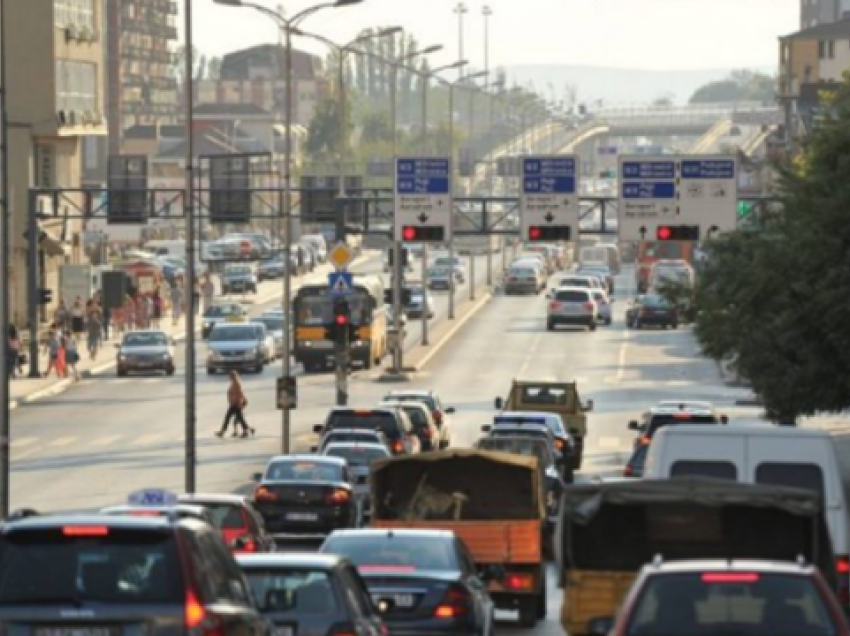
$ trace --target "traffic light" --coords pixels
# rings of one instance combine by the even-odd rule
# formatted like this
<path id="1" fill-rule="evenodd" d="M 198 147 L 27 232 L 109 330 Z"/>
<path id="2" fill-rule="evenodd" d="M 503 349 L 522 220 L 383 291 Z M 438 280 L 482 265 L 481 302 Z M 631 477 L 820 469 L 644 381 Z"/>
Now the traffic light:
<path id="1" fill-rule="evenodd" d="M 325 339 L 337 342 L 344 342 L 350 332 L 351 321 L 350 308 L 348 301 L 344 299 L 338 299 L 334 301 L 332 320 L 331 324 L 325 326 Z"/>
<path id="2" fill-rule="evenodd" d="M 753 209 L 753 205 L 751 202 L 743 201 L 739 201 L 737 205 L 737 213 L 739 219 L 744 219 L 750 215 Z"/>
<path id="3" fill-rule="evenodd" d="M 531 242 L 540 241 L 567 241 L 571 240 L 571 227 L 562 225 L 556 226 L 547 225 L 545 226 L 529 226 L 527 240 Z"/>
<path id="4" fill-rule="evenodd" d="M 402 237 L 405 242 L 444 242 L 445 238 L 444 228 L 441 226 L 414 226 L 406 225 L 402 227 Z"/>
<path id="5" fill-rule="evenodd" d="M 51 289 L 40 288 L 38 291 L 38 305 L 46 305 L 52 303 L 52 295 L 53 293 Z"/>
<path id="6" fill-rule="evenodd" d="M 658 241 L 700 241 L 700 230 L 699 226 L 671 226 L 663 225 L 656 228 L 656 237 Z"/>

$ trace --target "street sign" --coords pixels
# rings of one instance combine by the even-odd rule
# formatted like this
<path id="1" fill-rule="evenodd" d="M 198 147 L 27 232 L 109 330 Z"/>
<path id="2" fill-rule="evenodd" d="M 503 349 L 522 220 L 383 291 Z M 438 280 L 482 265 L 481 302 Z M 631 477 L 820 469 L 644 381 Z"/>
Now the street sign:
<path id="1" fill-rule="evenodd" d="M 719 232 L 733 231 L 737 226 L 737 157 L 714 155 L 710 156 L 663 156 L 648 158 L 644 156 L 621 156 L 619 164 L 620 185 L 618 226 L 620 241 L 656 240 L 660 233 L 666 236 L 683 234 L 697 237 L 690 240 L 703 240 Z"/>
<path id="2" fill-rule="evenodd" d="M 130 493 L 128 497 L 127 503 L 131 505 L 142 506 L 170 506 L 178 503 L 178 496 L 174 493 L 166 490 L 158 489 L 145 489 Z"/>
<path id="3" fill-rule="evenodd" d="M 328 261 L 338 270 L 344 270 L 354 259 L 355 255 L 353 250 L 346 243 L 337 243 L 330 251 L 328 255 Z"/>
<path id="4" fill-rule="evenodd" d="M 570 155 L 552 156 L 524 157 L 522 163 L 520 218 L 520 236 L 522 241 L 547 240 L 574 240 L 578 237 L 579 227 L 579 203 L 576 191 L 576 158 Z"/>
<path id="5" fill-rule="evenodd" d="M 277 378 L 277 408 L 280 410 L 295 410 L 297 407 L 297 390 L 296 377 L 291 376 Z"/>
<path id="6" fill-rule="evenodd" d="M 353 274 L 349 272 L 340 271 L 328 274 L 328 287 L 330 296 L 335 297 L 346 297 L 350 295 L 353 287 Z"/>
<path id="7" fill-rule="evenodd" d="M 419 243 L 430 242 L 442 243 L 451 241 L 452 229 L 451 162 L 449 158 L 439 157 L 415 157 L 413 158 L 396 158 L 395 167 L 395 185 L 394 240 Z"/>

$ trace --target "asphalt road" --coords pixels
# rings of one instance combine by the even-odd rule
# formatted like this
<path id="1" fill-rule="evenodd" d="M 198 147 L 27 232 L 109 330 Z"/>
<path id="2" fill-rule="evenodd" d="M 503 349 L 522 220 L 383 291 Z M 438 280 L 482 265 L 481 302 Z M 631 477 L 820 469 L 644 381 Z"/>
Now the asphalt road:
<path id="1" fill-rule="evenodd" d="M 626 423 L 657 400 L 681 397 L 711 400 L 734 416 L 734 401 L 743 391 L 724 386 L 713 364 L 698 357 L 693 339 L 686 328 L 635 332 L 624 328 L 623 315 L 632 279 L 630 268 L 618 279 L 614 324 L 594 332 L 563 328 L 553 333 L 545 330 L 545 297 L 494 296 L 407 385 L 378 383 L 379 370 L 355 373 L 350 382 L 351 405 L 370 406 L 398 385 L 435 388 L 447 404 L 458 408 L 451 420 L 455 446 L 468 446 L 478 439 L 481 426 L 492 418 L 494 397 L 505 394 L 513 377 L 577 379 L 583 399 L 594 398 L 596 409 L 590 416 L 585 467 L 579 477 L 620 474 L 634 439 Z M 183 488 L 183 408 L 185 399 L 182 372 L 172 378 L 95 378 L 82 382 L 66 393 L 17 410 L 13 414 L 12 508 L 28 506 L 43 510 L 86 509 L 122 502 L 129 491 L 143 487 Z M 274 369 L 261 376 L 244 376 L 250 405 L 246 416 L 259 434 L 248 440 L 214 437 L 225 408 L 226 376 L 207 377 L 203 371 L 204 347 L 199 348 L 198 418 L 199 490 L 225 492 L 249 488 L 249 476 L 280 450 L 281 416 L 273 407 Z M 312 426 L 322 421 L 335 393 L 331 374 L 309 375 L 299 380 L 299 407 L 293 417 L 294 448 L 306 451 L 313 442 Z M 549 589 L 549 618 L 533 631 L 538 635 L 563 634 L 558 620 L 561 594 L 552 579 Z M 510 613 L 500 614 L 500 633 L 519 632 Z M 446 314 L 446 294 L 437 294 L 437 322 Z M 381 267 L 375 258 L 360 269 L 371 272 Z M 418 337 L 415 320 L 409 328 L 411 341 Z M 457 297 L 468 297 L 467 289 L 461 288 Z M 483 265 L 476 272 L 484 277 Z"/>

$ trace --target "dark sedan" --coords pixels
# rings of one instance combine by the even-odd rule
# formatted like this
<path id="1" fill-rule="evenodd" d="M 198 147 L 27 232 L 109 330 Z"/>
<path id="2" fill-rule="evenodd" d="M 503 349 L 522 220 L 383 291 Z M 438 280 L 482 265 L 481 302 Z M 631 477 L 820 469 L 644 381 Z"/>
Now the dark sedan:
<path id="1" fill-rule="evenodd" d="M 289 534 L 325 534 L 339 528 L 357 526 L 357 509 L 350 472 L 345 460 L 337 457 L 310 455 L 273 456 L 263 473 L 254 474 L 254 479 L 258 482 L 254 494 L 254 503 L 264 520 L 268 531 L 272 533 Z"/>
<path id="2" fill-rule="evenodd" d="M 320 548 L 320 552 L 345 556 L 357 566 L 369 589 L 374 603 L 380 610 L 392 636 L 418 636 L 426 634 L 477 636 L 490 636 L 494 629 L 494 605 L 484 582 L 491 577 L 498 578 L 504 573 L 495 568 L 479 573 L 474 569 L 473 560 L 465 545 L 451 531 L 408 529 L 377 530 L 365 529 L 333 532 Z"/>
<path id="3" fill-rule="evenodd" d="M 373 606 L 367 588 L 354 566 L 346 559 L 332 555 L 290 553 L 267 555 L 238 555 L 237 561 L 251 587 L 259 609 L 274 626 L 273 636 L 340 636 L 347 635 L 368 636 L 385 636 L 386 630 L 383 621 Z"/>
<path id="4" fill-rule="evenodd" d="M 661 296 L 648 294 L 637 298 L 627 310 L 626 315 L 626 323 L 629 328 L 639 329 L 646 326 L 655 326 L 677 329 L 679 320 L 678 309 Z"/>

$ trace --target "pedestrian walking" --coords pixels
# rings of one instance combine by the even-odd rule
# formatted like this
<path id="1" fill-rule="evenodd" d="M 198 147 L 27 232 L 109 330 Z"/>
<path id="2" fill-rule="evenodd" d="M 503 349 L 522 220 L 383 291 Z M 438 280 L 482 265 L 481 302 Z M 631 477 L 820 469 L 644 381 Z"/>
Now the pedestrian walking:
<path id="1" fill-rule="evenodd" d="M 63 330 L 57 330 L 58 348 L 57 352 L 56 367 L 57 377 L 63 378 L 67 378 L 67 353 L 66 349 L 67 343 Z"/>
<path id="2" fill-rule="evenodd" d="M 228 407 L 221 430 L 215 433 L 219 437 L 223 437 L 227 431 L 231 421 L 234 420 L 234 426 L 233 437 L 239 436 L 239 428 L 241 425 L 242 431 L 241 437 L 246 438 L 249 434 L 254 435 L 256 430 L 249 427 L 244 416 L 244 410 L 247 408 L 248 404 L 238 372 L 234 370 L 230 373 L 231 380 L 227 392 Z"/>
<path id="3" fill-rule="evenodd" d="M 152 299 L 153 303 L 153 326 L 156 330 L 160 328 L 160 322 L 163 316 L 164 302 L 161 296 L 159 286 L 154 290 Z"/>
<path id="4" fill-rule="evenodd" d="M 67 328 L 69 320 L 69 313 L 65 303 L 64 299 L 60 298 L 54 315 L 54 322 L 57 328 L 64 331 Z"/>
<path id="5" fill-rule="evenodd" d="M 70 372 L 73 376 L 75 382 L 80 380 L 80 376 L 77 365 L 80 360 L 78 345 L 75 335 L 71 330 L 65 331 L 65 361 Z"/>
<path id="6" fill-rule="evenodd" d="M 172 324 L 176 326 L 181 317 L 184 298 L 181 283 L 178 279 L 171 288 Z"/>
<path id="7" fill-rule="evenodd" d="M 85 332 L 85 310 L 81 296 L 78 295 L 71 310 L 71 329 L 77 338 L 78 337 Z"/>
<path id="8" fill-rule="evenodd" d="M 7 356 L 8 374 L 10 378 L 15 379 L 20 369 L 20 355 L 21 343 L 17 329 L 14 324 L 10 324 L 9 328 L 7 346 Z"/>
<path id="9" fill-rule="evenodd" d="M 59 370 L 57 365 L 59 356 L 60 343 L 56 327 L 51 325 L 44 347 L 44 351 L 48 354 L 48 366 L 44 374 L 44 377 L 49 377 L 51 370 L 55 371 L 59 378 Z"/>
<path id="10" fill-rule="evenodd" d="M 87 349 L 91 360 L 95 360 L 103 339 L 103 332 L 102 317 L 100 312 L 95 305 L 95 310 L 89 312 L 87 323 Z"/>

